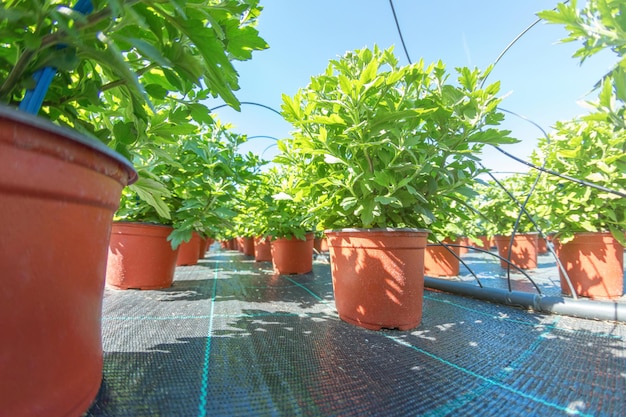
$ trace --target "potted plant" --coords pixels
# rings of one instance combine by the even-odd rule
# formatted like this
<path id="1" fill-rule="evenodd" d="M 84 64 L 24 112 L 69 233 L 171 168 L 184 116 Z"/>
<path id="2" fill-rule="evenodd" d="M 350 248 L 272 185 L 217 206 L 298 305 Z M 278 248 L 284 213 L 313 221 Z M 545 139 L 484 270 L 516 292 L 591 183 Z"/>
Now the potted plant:
<path id="1" fill-rule="evenodd" d="M 271 247 L 271 238 L 268 218 L 269 212 L 269 208 L 273 206 L 274 199 L 272 197 L 276 192 L 273 186 L 270 182 L 270 174 L 266 173 L 258 173 L 250 178 L 238 188 L 235 200 L 237 201 L 236 208 L 238 214 L 234 221 L 237 226 L 235 234 L 249 236 L 253 238 L 253 255 L 256 262 L 272 262 Z M 259 167 L 266 162 L 262 161 Z"/>
<path id="2" fill-rule="evenodd" d="M 429 236 L 429 242 L 426 247 L 424 261 L 424 275 L 446 277 L 459 275 L 460 271 L 460 257 L 462 253 L 461 243 L 466 241 L 465 234 L 467 230 L 465 226 L 469 222 L 469 217 L 465 215 L 465 209 L 462 207 L 458 207 L 458 202 L 450 200 L 449 204 L 451 207 L 447 208 L 440 206 L 436 213 L 437 218 L 429 227 L 431 232 Z"/>
<path id="3" fill-rule="evenodd" d="M 582 178 L 601 188 L 585 186 L 565 178 L 546 176 L 542 183 L 545 195 L 551 197 L 541 199 L 555 231 L 553 239 L 557 255 L 566 272 L 577 295 L 595 298 L 614 298 L 623 296 L 623 277 L 624 231 L 626 227 L 626 199 L 609 190 L 626 190 L 626 157 L 622 148 L 626 138 L 626 130 L 615 130 L 614 125 L 601 120 L 589 120 L 579 119 L 566 122 L 557 122 L 554 133 L 548 138 L 539 139 L 538 150 L 532 155 L 535 161 L 546 161 L 546 168 L 571 178 Z M 561 270 L 561 285 L 563 293 L 571 295 L 572 290 Z"/>
<path id="4" fill-rule="evenodd" d="M 157 154 L 147 154 L 142 164 L 150 169 L 150 175 L 159 179 L 155 184 L 155 189 L 159 190 L 158 185 L 163 184 L 168 186 L 157 201 L 150 201 L 148 197 L 154 197 L 154 191 L 143 198 L 139 195 L 144 189 L 131 187 L 123 194 L 122 205 L 116 213 L 113 236 L 110 247 L 107 271 L 107 284 L 117 288 L 132 288 L 151 289 L 168 287 L 172 285 L 175 266 L 197 264 L 199 257 L 200 237 L 214 234 L 216 230 L 230 227 L 236 212 L 231 206 L 231 196 L 235 194 L 237 185 L 245 182 L 249 174 L 256 168 L 257 158 L 252 155 L 244 156 L 237 154 L 237 148 L 246 138 L 229 131 L 227 127 L 216 122 L 212 129 L 202 134 L 181 136 L 176 143 L 163 146 Z M 140 228 L 150 232 L 146 238 L 153 239 L 154 250 L 159 250 L 159 254 L 147 254 L 143 237 L 136 230 Z M 132 234 L 124 232 L 132 227 Z M 125 243 L 121 244 L 120 239 L 124 239 Z"/>
<path id="5" fill-rule="evenodd" d="M 476 154 L 484 145 L 514 142 L 506 133 L 489 127 L 499 123 L 503 116 L 497 111 L 498 82 L 481 89 L 480 84 L 489 71 L 458 69 L 458 87 L 447 82 L 448 76 L 442 61 L 426 66 L 423 61 L 400 67 L 391 48 L 383 51 L 376 47 L 348 52 L 338 60 L 332 60 L 323 74 L 312 78 L 310 84 L 292 97 L 283 96 L 282 110 L 285 118 L 295 126 L 291 145 L 282 157 L 285 162 L 301 166 L 310 181 L 306 191 L 316 204 L 311 210 L 328 236 L 336 304 L 339 315 L 345 321 L 371 329 L 386 327 L 408 329 L 420 323 L 423 288 L 423 264 L 427 233 L 424 229 L 431 224 L 439 207 L 454 199 L 463 200 L 472 178 L 480 172 Z M 391 235 L 391 240 L 384 244 L 378 239 Z M 397 251 L 386 253 L 394 245 Z"/>
<path id="6" fill-rule="evenodd" d="M 271 254 L 274 271 L 280 274 L 304 274 L 312 271 L 314 228 L 310 212 L 312 202 L 307 194 L 298 184 L 306 179 L 302 173 L 291 166 L 275 166 L 260 174 L 265 176 L 271 191 L 271 200 L 264 199 L 258 209 L 259 216 L 263 216 L 267 225 L 268 234 L 271 238 Z"/>
<path id="7" fill-rule="evenodd" d="M 168 238 L 174 247 L 179 244 L 185 246 L 187 242 L 192 242 L 195 235 L 199 241 L 200 234 L 208 235 L 221 228 L 231 227 L 237 213 L 231 200 L 237 191 L 237 187 L 247 182 L 258 168 L 259 160 L 257 156 L 251 153 L 240 155 L 237 150 L 247 137 L 230 132 L 229 127 L 217 123 L 213 130 L 202 137 L 197 135 L 193 140 L 187 140 L 178 148 L 182 151 L 177 157 L 177 164 L 169 177 L 173 192 L 178 198 L 179 203 L 173 215 L 174 232 Z M 197 263 L 197 251 L 192 247 L 189 254 L 194 258 L 183 262 L 179 252 L 179 265 Z"/>
<path id="8" fill-rule="evenodd" d="M 41 409 L 48 415 L 79 414 L 86 410 L 99 389 L 102 374 L 101 316 L 102 294 L 111 221 L 123 187 L 137 179 L 132 165 L 119 154 L 127 156 L 125 141 L 141 144 L 144 121 L 151 116 L 148 104 L 154 96 L 172 93 L 195 98 L 194 90 L 210 91 L 237 107 L 231 90 L 236 89 L 236 74 L 228 58 L 243 59 L 264 44 L 252 26 L 259 11 L 255 2 L 226 1 L 218 11 L 208 3 L 157 3 L 110 1 L 81 1 L 74 7 L 55 0 L 43 3 L 14 1 L 1 5 L 0 32 L 4 44 L 0 56 L 0 102 L 12 108 L 2 108 L 2 156 L 7 158 L 1 176 L 2 218 L 11 221 L 3 226 L 0 264 L 9 285 L 0 297 L 0 312 L 8 319 L 3 337 L 11 342 L 0 361 L 2 367 L 0 414 L 16 416 L 35 415 Z M 108 129 L 97 130 L 91 120 L 119 107 L 126 110 L 125 118 L 110 120 Z M 188 100 L 198 116 L 207 108 Z M 113 142 L 113 138 L 125 130 L 135 134 Z M 46 253 L 46 258 L 29 259 L 27 254 Z M 229 28 L 215 36 L 215 30 L 222 25 Z M 213 15 L 216 26 L 203 23 Z M 34 190 L 36 197 L 19 198 Z M 26 368 L 38 369 L 36 373 L 23 373 Z M 107 148 L 89 136 L 101 138 Z M 19 102 L 23 112 L 12 110 Z M 225 43 L 231 36 L 240 42 Z M 42 119 L 55 120 L 55 126 Z M 26 132 L 14 134 L 18 127 Z M 26 111 L 40 116 L 25 116 Z"/>
<path id="9" fill-rule="evenodd" d="M 617 54 L 618 59 L 615 65 L 596 85 L 598 98 L 588 102 L 591 112 L 571 121 L 557 123 L 554 133 L 548 139 L 542 138 L 534 157 L 541 161 L 545 160 L 547 169 L 560 175 L 545 179 L 547 191 L 554 197 L 546 201 L 556 234 L 554 240 L 557 254 L 568 276 L 568 280 L 561 270 L 561 285 L 563 293 L 598 298 L 615 298 L 623 295 L 623 257 L 626 240 L 624 234 L 626 227 L 626 156 L 623 149 L 626 138 L 626 86 L 623 81 L 626 76 L 624 43 L 626 39 L 622 3 L 617 1 L 589 0 L 581 10 L 574 1 L 570 4 L 561 3 L 553 10 L 547 10 L 537 14 L 550 23 L 564 25 L 569 34 L 563 42 L 582 41 L 582 46 L 573 54 L 582 61 L 601 51 L 610 50 Z"/>
<path id="10" fill-rule="evenodd" d="M 483 223 L 488 235 L 493 236 L 499 254 L 501 267 L 509 268 L 509 262 L 521 269 L 533 269 L 537 267 L 538 244 L 539 235 L 535 226 L 539 222 L 545 226 L 545 213 L 537 214 L 539 197 L 537 193 L 531 194 L 531 200 L 525 201 L 529 194 L 534 176 L 526 174 L 514 174 L 497 181 L 491 180 L 485 183 L 477 183 L 475 189 L 477 196 L 471 200 L 472 208 L 486 219 Z M 526 201 L 524 214 L 520 205 Z"/>

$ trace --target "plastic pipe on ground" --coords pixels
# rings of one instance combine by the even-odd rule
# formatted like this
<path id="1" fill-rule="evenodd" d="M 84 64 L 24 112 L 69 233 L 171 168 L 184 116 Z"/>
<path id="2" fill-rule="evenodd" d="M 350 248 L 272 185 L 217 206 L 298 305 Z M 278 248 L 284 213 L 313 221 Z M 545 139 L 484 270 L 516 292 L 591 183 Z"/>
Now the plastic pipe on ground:
<path id="1" fill-rule="evenodd" d="M 424 277 L 426 288 L 442 291 L 507 305 L 521 307 L 539 312 L 571 316 L 588 319 L 626 322 L 626 304 L 621 304 L 614 301 L 605 301 L 582 299 L 574 299 L 557 296 L 546 296 L 539 294 L 503 290 L 505 289 L 481 287 L 456 281 L 452 281 L 428 277 Z"/>

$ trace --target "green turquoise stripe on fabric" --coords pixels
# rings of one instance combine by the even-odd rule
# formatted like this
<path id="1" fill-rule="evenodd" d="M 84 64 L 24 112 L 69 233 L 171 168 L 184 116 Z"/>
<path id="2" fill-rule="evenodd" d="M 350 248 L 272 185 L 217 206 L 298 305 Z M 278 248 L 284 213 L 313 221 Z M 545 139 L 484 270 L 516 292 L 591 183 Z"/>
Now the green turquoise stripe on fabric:
<path id="1" fill-rule="evenodd" d="M 217 289 L 218 275 L 218 265 L 217 261 L 214 265 L 214 272 L 212 292 L 210 303 L 209 323 L 206 340 L 201 384 L 201 389 L 198 408 L 198 417 L 205 417 L 206 413 L 208 393 L 208 379 L 210 362 L 211 344 L 213 329 L 213 322 Z"/>

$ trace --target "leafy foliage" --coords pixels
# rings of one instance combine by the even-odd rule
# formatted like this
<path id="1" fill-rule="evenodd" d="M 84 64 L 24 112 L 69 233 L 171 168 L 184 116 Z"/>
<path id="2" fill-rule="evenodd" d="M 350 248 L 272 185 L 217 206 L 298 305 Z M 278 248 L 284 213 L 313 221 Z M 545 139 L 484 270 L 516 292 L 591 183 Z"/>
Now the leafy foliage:
<path id="1" fill-rule="evenodd" d="M 195 230 L 207 236 L 216 236 L 222 229 L 232 227 L 232 220 L 237 213 L 232 197 L 237 193 L 237 188 L 248 181 L 258 168 L 259 160 L 254 154 L 240 155 L 237 151 L 238 146 L 245 141 L 245 137 L 229 132 L 228 127 L 216 123 L 213 129 L 203 134 L 180 136 L 177 142 L 165 144 L 159 150 L 157 158 L 147 152 L 140 171 L 140 181 L 123 191 L 120 209 L 116 213 L 116 220 L 152 222 L 172 225 L 175 230 L 169 237 L 173 247 L 177 247 L 182 241 L 188 241 Z M 151 198 L 157 200 L 155 205 Z"/>
<path id="2" fill-rule="evenodd" d="M 193 120 L 198 124 L 210 122 L 209 109 L 200 102 L 211 97 L 219 97 L 234 108 L 240 108 L 233 91 L 238 90 L 237 73 L 230 61 L 250 59 L 252 51 L 268 48 L 254 27 L 261 9 L 256 0 L 182 0 L 169 2 L 149 0 L 92 0 L 94 11 L 87 15 L 71 10 L 65 0 L 7 0 L 0 7 L 0 102 L 15 104 L 23 99 L 25 90 L 34 86 L 33 73 L 48 65 L 58 69 L 40 113 L 57 122 L 96 136 L 127 156 L 131 148 L 148 140 L 151 135 L 189 134 L 194 127 L 189 121 Z M 184 116 L 169 114 L 158 123 L 149 120 L 158 103 L 167 99 L 176 99 Z M 106 129 L 93 125 L 91 119 L 103 114 L 114 117 Z M 148 133 L 145 128 L 149 125 L 161 128 Z"/>
<path id="3" fill-rule="evenodd" d="M 341 59 L 331 61 L 324 74 L 311 78 L 311 83 L 293 97 L 283 96 L 282 115 L 296 127 L 291 143 L 285 146 L 278 161 L 300 167 L 312 181 L 308 192 L 317 204 L 314 210 L 324 228 L 359 227 L 425 227 L 436 221 L 436 211 L 450 200 L 463 200 L 472 192 L 469 185 L 480 171 L 477 155 L 486 144 L 496 145 L 515 142 L 507 132 L 490 127 L 498 125 L 504 117 L 497 111 L 499 83 L 494 83 L 482 89 L 478 86 L 490 72 L 458 68 L 458 85 L 449 84 L 444 64 L 439 62 L 426 66 L 423 61 L 403 67 L 399 66 L 391 48 L 382 51 L 376 47 L 346 53 Z"/>
<path id="4" fill-rule="evenodd" d="M 304 240 L 306 234 L 314 229 L 314 221 L 310 211 L 312 202 L 303 185 L 304 178 L 301 171 L 289 166 L 274 166 L 260 174 L 260 180 L 257 190 L 246 201 L 253 209 L 257 219 L 255 231 L 258 235 L 268 235 L 273 238 L 294 237 Z"/>
<path id="5" fill-rule="evenodd" d="M 541 204 L 541 199 L 545 196 L 535 191 L 526 203 L 525 208 L 526 213 L 522 213 L 521 205 L 525 202 L 530 192 L 535 179 L 535 175 L 523 174 L 514 174 L 497 181 L 492 180 L 485 182 L 477 182 L 474 187 L 477 195 L 468 202 L 475 214 L 473 222 L 473 227 L 478 235 L 494 236 L 499 235 L 510 235 L 514 232 L 521 233 L 537 232 L 534 222 L 545 232 L 548 227 L 545 210 Z"/>
<path id="6" fill-rule="evenodd" d="M 172 224 L 176 230 L 170 237 L 174 246 L 190 238 L 193 229 L 207 233 L 227 222 L 235 213 L 228 205 L 237 183 L 242 182 L 249 167 L 256 164 L 254 157 L 237 155 L 235 151 L 242 138 L 231 134 L 212 119 L 209 108 L 203 102 L 218 97 L 237 110 L 239 103 L 233 92 L 238 89 L 238 76 L 231 61 L 251 59 L 253 51 L 265 49 L 267 45 L 254 28 L 261 9 L 257 0 L 92 0 L 93 12 L 84 15 L 74 10 L 63 0 L 7 0 L 0 7 L 0 102 L 14 105 L 24 99 L 25 91 L 35 85 L 34 74 L 44 66 L 57 69 L 39 114 L 99 139 L 129 159 L 138 168 L 139 180 L 124 190 L 116 219 L 122 219 Z"/>
<path id="7" fill-rule="evenodd" d="M 582 46 L 574 54 L 582 63 L 589 57 L 603 50 L 611 50 L 619 58 L 614 66 L 596 85 L 598 92 L 597 100 L 589 102 L 594 111 L 575 120 L 557 123 L 555 133 L 548 139 L 542 139 L 534 158 L 541 160 L 546 159 L 546 167 L 565 175 L 593 183 L 604 189 L 583 186 L 567 180 L 545 179 L 544 187 L 552 194 L 548 206 L 554 226 L 565 242 L 577 231 L 611 231 L 616 239 L 626 246 L 624 231 L 626 227 L 626 199 L 610 191 L 626 192 L 626 4 L 620 0 L 587 0 L 584 8 L 578 9 L 577 1 L 573 0 L 568 4 L 560 3 L 555 10 L 542 11 L 538 15 L 550 23 L 563 25 L 569 34 L 563 42 L 581 42 Z"/>
<path id="8" fill-rule="evenodd" d="M 582 63 L 588 58 L 601 51 L 609 50 L 615 53 L 619 59 L 616 63 L 595 86 L 600 92 L 598 101 L 590 103 L 597 111 L 586 118 L 608 122 L 620 129 L 626 129 L 626 4 L 621 0 L 586 0 L 584 8 L 579 9 L 577 0 L 571 0 L 569 4 L 559 3 L 555 10 L 546 10 L 537 14 L 551 24 L 563 24 L 569 35 L 561 41 L 566 42 L 581 42 L 582 46 L 574 52 L 574 57 L 579 58 Z"/>
<path id="9" fill-rule="evenodd" d="M 531 157 L 536 161 L 546 161 L 546 168 L 573 177 L 589 181 L 608 190 L 626 190 L 626 130 L 615 130 L 613 125 L 602 121 L 575 120 L 557 123 L 555 132 L 548 138 L 540 139 L 537 151 Z M 592 187 L 582 185 L 567 179 L 545 176 L 541 181 L 540 191 L 543 196 L 540 200 L 553 227 L 563 241 L 570 240 L 575 232 L 584 232 L 611 231 L 618 241 L 625 245 L 624 232 L 626 228 L 626 199 L 613 193 Z"/>

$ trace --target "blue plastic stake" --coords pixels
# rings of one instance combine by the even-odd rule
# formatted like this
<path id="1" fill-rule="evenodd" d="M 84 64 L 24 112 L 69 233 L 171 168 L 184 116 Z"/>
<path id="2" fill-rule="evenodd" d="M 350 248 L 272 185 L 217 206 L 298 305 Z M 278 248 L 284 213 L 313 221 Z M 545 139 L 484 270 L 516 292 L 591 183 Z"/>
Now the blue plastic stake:
<path id="1" fill-rule="evenodd" d="M 38 114 L 53 77 L 56 73 L 57 69 L 53 67 L 45 67 L 33 73 L 33 78 L 36 83 L 35 87 L 26 91 L 23 101 L 19 105 L 20 110 L 33 114 Z M 86 15 L 93 11 L 93 6 L 90 0 L 78 0 L 73 9 L 76 11 Z M 59 49 L 63 48 L 66 46 L 60 45 Z"/>

